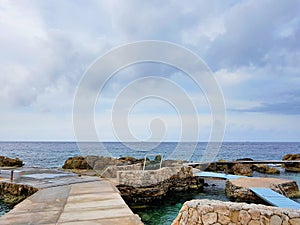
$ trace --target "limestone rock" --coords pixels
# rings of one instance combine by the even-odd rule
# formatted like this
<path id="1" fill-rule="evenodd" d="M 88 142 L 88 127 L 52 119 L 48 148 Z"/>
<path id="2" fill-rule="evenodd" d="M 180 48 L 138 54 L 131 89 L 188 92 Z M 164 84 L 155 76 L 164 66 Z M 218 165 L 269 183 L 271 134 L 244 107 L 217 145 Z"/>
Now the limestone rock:
<path id="1" fill-rule="evenodd" d="M 208 213 L 203 215 L 202 218 L 203 224 L 206 225 L 215 224 L 217 221 L 217 213 L 211 212 L 213 213 Z"/>
<path id="2" fill-rule="evenodd" d="M 22 167 L 24 165 L 23 161 L 18 158 L 15 158 L 15 159 L 2 156 L 0 156 L 0 167 Z"/>
<path id="3" fill-rule="evenodd" d="M 300 210 L 297 210 L 260 205 L 243 203 L 225 202 L 214 200 L 210 200 L 204 199 L 200 200 L 198 199 L 185 202 L 182 207 L 176 219 L 174 220 L 173 225 L 177 225 L 184 224 L 186 225 L 191 224 L 208 225 L 212 224 L 217 225 L 300 225 Z M 229 210 L 229 216 L 222 214 L 220 214 L 216 211 L 224 211 L 225 208 Z M 211 209 L 208 211 L 203 209 L 207 208 L 208 207 Z"/>
<path id="4" fill-rule="evenodd" d="M 270 188 L 275 191 L 279 193 L 283 193 L 287 196 L 293 196 L 299 191 L 298 186 L 296 182 L 292 180 L 288 180 L 273 178 L 260 178 L 240 178 L 232 180 L 227 180 L 226 185 L 225 192 L 228 197 L 232 200 L 240 202 L 245 202 L 262 203 L 264 202 L 249 189 L 252 187 L 261 187 Z"/>
<path id="5" fill-rule="evenodd" d="M 252 167 L 254 171 L 255 171 L 266 174 L 279 174 L 280 172 L 281 171 L 276 168 L 267 166 L 268 165 L 261 164 L 257 164 L 259 165 L 255 165 Z"/>
<path id="6" fill-rule="evenodd" d="M 193 176 L 192 169 L 191 167 L 179 167 L 177 168 L 163 168 L 159 170 L 150 171 L 118 171 L 118 178 L 119 184 L 117 187 L 121 194 L 123 198 L 128 204 L 133 205 L 140 205 L 152 203 L 160 203 L 166 195 L 172 196 L 173 193 L 183 191 L 193 190 L 193 189 L 201 191 L 203 187 L 204 181 L 202 178 Z"/>
<path id="7" fill-rule="evenodd" d="M 251 165 L 247 164 L 244 164 L 239 163 L 235 164 L 232 168 L 233 172 L 233 174 L 238 175 L 248 176 L 252 176 L 253 170 L 252 172 Z"/>
<path id="8" fill-rule="evenodd" d="M 277 215 L 273 215 L 270 219 L 270 224 L 273 225 L 281 225 L 282 223 L 282 219 Z"/>
<path id="9" fill-rule="evenodd" d="M 86 159 L 82 156 L 74 156 L 76 157 L 71 157 L 66 160 L 62 168 L 65 169 L 92 169 L 92 168 L 88 163 Z"/>
<path id="10" fill-rule="evenodd" d="M 283 164 L 283 168 L 284 167 L 286 171 L 293 172 L 300 172 L 300 163 L 290 163 L 286 162 L 288 163 Z M 292 160 L 300 160 L 300 154 L 289 154 L 285 155 L 282 159 L 283 160 L 291 161 Z"/>
<path id="11" fill-rule="evenodd" d="M 243 225 L 247 225 L 251 219 L 251 217 L 247 211 L 243 210 L 242 209 L 239 213 L 239 222 Z"/>

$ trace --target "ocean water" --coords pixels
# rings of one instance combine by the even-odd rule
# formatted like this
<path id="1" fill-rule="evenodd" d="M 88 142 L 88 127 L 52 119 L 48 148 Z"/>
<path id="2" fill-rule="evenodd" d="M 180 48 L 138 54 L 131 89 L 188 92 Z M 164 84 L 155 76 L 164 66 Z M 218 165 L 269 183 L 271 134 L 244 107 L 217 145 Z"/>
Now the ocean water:
<path id="1" fill-rule="evenodd" d="M 130 146 L 138 150 L 133 150 L 122 143 L 110 142 L 103 143 L 103 146 L 98 143 L 81 143 L 80 150 L 75 142 L 0 142 L 0 155 L 9 157 L 22 159 L 27 167 L 61 168 L 67 158 L 78 155 L 100 155 L 104 152 L 108 152 L 110 156 L 117 157 L 125 156 L 129 155 L 138 158 L 142 158 L 147 154 L 162 154 L 164 159 L 170 156 L 176 147 L 180 146 L 179 151 L 184 155 L 186 150 L 195 145 L 196 147 L 190 160 L 195 162 L 201 160 L 206 148 L 207 144 L 203 142 L 197 143 L 181 143 L 179 146 L 178 143 L 172 142 L 157 143 L 157 147 L 148 151 L 144 151 L 154 144 L 145 142 L 137 143 L 130 143 Z M 225 181 L 207 181 L 209 186 L 205 188 L 205 193 L 182 193 L 174 196 L 170 199 L 166 199 L 164 203 L 158 206 L 154 206 L 143 208 L 133 208 L 134 212 L 139 214 L 143 220 L 148 225 L 165 225 L 170 224 L 176 216 L 183 203 L 188 200 L 205 198 L 221 200 L 228 200 L 224 193 Z M 228 160 L 232 160 L 245 157 L 257 160 L 280 160 L 285 155 L 291 153 L 300 153 L 300 143 L 284 142 L 224 142 L 214 160 L 224 159 Z M 280 175 L 271 175 L 274 177 L 278 177 L 296 180 L 300 187 L 300 174 L 294 173 L 285 173 L 283 170 Z M 11 209 L 11 206 L 5 205 L 0 199 L 0 216 Z M 256 176 L 267 176 L 257 173 Z M 300 198 L 295 200 L 300 202 Z"/>

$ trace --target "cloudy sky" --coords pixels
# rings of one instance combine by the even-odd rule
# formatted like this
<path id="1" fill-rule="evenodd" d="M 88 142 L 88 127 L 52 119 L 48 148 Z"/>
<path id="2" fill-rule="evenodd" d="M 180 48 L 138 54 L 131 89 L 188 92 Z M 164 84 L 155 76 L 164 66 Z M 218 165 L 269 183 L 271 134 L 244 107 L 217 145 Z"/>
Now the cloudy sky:
<path id="1" fill-rule="evenodd" d="M 190 50 L 199 56 L 211 70 L 223 93 L 227 113 L 225 141 L 300 141 L 300 2 L 296 0 L 271 1 L 267 0 L 215 1 L 92 1 L 77 0 L 53 1 L 24 0 L 12 1 L 0 0 L 0 140 L 75 140 L 72 119 L 73 102 L 77 87 L 85 72 L 94 61 L 115 47 L 131 42 L 146 40 L 161 40 L 175 43 Z M 207 141 L 211 127 L 211 117 L 204 93 L 199 90 L 183 72 L 154 62 L 127 67 L 115 74 L 99 95 L 99 100 L 95 108 L 95 125 L 102 140 L 116 140 L 112 126 L 111 116 L 112 106 L 121 91 L 133 81 L 151 75 L 167 78 L 180 86 L 195 103 L 198 121 L 191 121 L 199 124 L 200 128 L 199 140 Z M 190 116 L 187 114 L 178 115 L 172 104 L 157 98 L 137 102 L 128 115 L 130 131 L 140 140 L 147 140 L 150 134 L 149 125 L 152 119 L 159 118 L 165 123 L 166 129 L 165 140 L 180 141 L 180 120 Z M 144 81 L 134 91 L 141 96 L 146 89 L 157 88 L 180 100 L 180 96 L 176 91 Z M 153 132 L 162 128 L 154 125 Z M 130 101 L 130 96 L 123 102 Z"/>

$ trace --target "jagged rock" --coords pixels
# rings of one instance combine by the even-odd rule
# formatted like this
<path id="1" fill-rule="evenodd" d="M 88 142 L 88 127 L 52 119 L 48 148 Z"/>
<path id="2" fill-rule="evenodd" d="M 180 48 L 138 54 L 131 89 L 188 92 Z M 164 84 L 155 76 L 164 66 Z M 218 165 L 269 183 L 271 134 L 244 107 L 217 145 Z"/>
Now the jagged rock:
<path id="1" fill-rule="evenodd" d="M 14 205 L 18 203 L 26 198 L 31 195 L 38 191 L 38 189 L 34 187 L 28 185 L 22 184 L 13 183 L 9 182 L 0 182 L 0 195 L 2 200 L 7 203 Z"/>
<path id="2" fill-rule="evenodd" d="M 161 155 L 156 155 L 154 161 L 159 162 L 161 161 L 162 157 Z"/>
<path id="3" fill-rule="evenodd" d="M 2 156 L 0 156 L 0 167 L 22 167 L 24 165 L 23 161 L 18 158 L 15 158 L 15 159 Z"/>
<path id="4" fill-rule="evenodd" d="M 225 193 L 229 199 L 240 202 L 244 202 L 263 203 L 261 199 L 250 190 L 251 187 L 261 187 L 270 188 L 275 191 L 288 197 L 292 197 L 299 192 L 299 190 L 296 182 L 292 180 L 288 180 L 273 178 L 260 178 L 240 178 L 232 180 L 227 180 L 226 183 Z"/>
<path id="5" fill-rule="evenodd" d="M 135 171 L 129 172 L 123 171 L 118 173 L 119 179 L 119 184 L 117 187 L 121 194 L 123 199 L 130 205 L 140 205 L 152 203 L 158 203 L 163 201 L 164 196 L 171 195 L 175 192 L 186 191 L 194 189 L 197 190 L 202 190 L 204 182 L 202 178 L 193 176 L 192 168 L 190 167 L 168 168 L 166 167 L 159 170 L 151 171 Z"/>
<path id="6" fill-rule="evenodd" d="M 247 164 L 244 164 L 238 163 L 234 165 L 233 166 L 232 168 L 233 174 L 238 175 L 248 176 L 252 176 L 253 171 L 252 170 L 251 165 Z"/>
<path id="7" fill-rule="evenodd" d="M 62 167 L 64 169 L 70 169 L 75 170 L 73 169 L 84 170 L 89 170 L 93 169 L 98 171 L 104 171 L 107 167 L 112 166 L 119 166 L 117 167 L 123 166 L 140 164 L 143 165 L 145 160 L 144 158 L 140 159 L 137 159 L 133 157 L 129 156 L 121 157 L 117 159 L 116 158 L 100 156 L 85 156 L 87 157 L 79 156 L 74 156 L 76 157 L 71 157 L 67 159 Z M 147 169 L 159 169 L 161 156 L 157 156 L 156 155 L 155 160 L 151 161 L 147 158 L 146 159 L 146 163 Z M 178 160 L 164 160 L 162 163 L 162 167 L 171 167 L 180 166 L 184 163 L 186 163 L 186 161 Z"/>
<path id="8" fill-rule="evenodd" d="M 127 165 L 139 163 L 142 161 L 143 163 L 144 159 L 142 159 L 140 160 L 130 156 L 126 156 L 124 157 L 120 157 L 118 160 L 119 165 Z"/>
<path id="9" fill-rule="evenodd" d="M 218 170 L 217 164 L 215 163 L 210 163 L 205 169 L 204 171 L 217 172 Z"/>
<path id="10" fill-rule="evenodd" d="M 287 163 L 283 164 L 283 166 L 284 167 L 286 171 L 291 172 L 300 172 L 300 163 Z M 289 154 L 285 155 L 282 159 L 283 160 L 291 161 L 292 160 L 300 160 L 300 154 Z"/>
<path id="11" fill-rule="evenodd" d="M 92 167 L 90 166 L 85 158 L 86 157 L 80 156 L 74 156 L 76 157 L 71 157 L 66 160 L 62 168 L 65 169 L 92 169 Z"/>
<path id="12" fill-rule="evenodd" d="M 253 159 L 251 158 L 239 158 L 241 159 L 236 159 L 236 161 L 253 161 Z"/>
<path id="13" fill-rule="evenodd" d="M 280 172 L 281 171 L 276 168 L 267 166 L 268 165 L 261 164 L 257 164 L 259 165 L 255 165 L 251 168 L 255 171 L 266 174 L 279 174 Z"/>

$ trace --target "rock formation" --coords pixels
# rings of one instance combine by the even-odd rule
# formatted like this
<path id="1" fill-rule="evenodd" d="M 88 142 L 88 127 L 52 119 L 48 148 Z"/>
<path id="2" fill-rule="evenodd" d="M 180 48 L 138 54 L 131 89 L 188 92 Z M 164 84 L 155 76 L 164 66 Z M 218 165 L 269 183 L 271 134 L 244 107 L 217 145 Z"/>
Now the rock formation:
<path id="1" fill-rule="evenodd" d="M 252 165 L 248 164 L 244 164 L 238 163 L 232 166 L 232 171 L 234 175 L 235 175 L 252 176 L 253 171 L 252 170 Z"/>
<path id="2" fill-rule="evenodd" d="M 15 158 L 15 159 L 2 156 L 0 156 L 0 167 L 22 167 L 24 165 L 23 161 L 18 158 Z"/>
<path id="3" fill-rule="evenodd" d="M 252 169 L 255 171 L 266 174 L 280 174 L 280 170 L 276 168 L 272 167 L 262 164 L 257 164 L 259 165 L 253 165 Z"/>
<path id="4" fill-rule="evenodd" d="M 249 188 L 254 187 L 259 187 L 270 188 L 275 191 L 288 197 L 293 196 L 297 194 L 299 190 L 296 182 L 292 180 L 288 180 L 272 178 L 240 178 L 232 180 L 226 180 L 226 186 L 225 191 L 227 196 L 232 200 L 240 202 L 244 202 L 263 203 L 261 199 L 254 194 Z"/>
<path id="5" fill-rule="evenodd" d="M 165 196 L 172 195 L 173 192 L 187 191 L 193 189 L 202 190 L 204 182 L 204 180 L 198 177 L 194 177 L 191 167 L 165 167 L 158 170 L 134 171 L 118 171 L 118 180 L 119 184 L 117 187 L 121 193 L 122 197 L 128 204 L 135 205 L 149 204 L 155 202 L 160 202 Z"/>
<path id="6" fill-rule="evenodd" d="M 291 172 L 300 172 L 300 162 L 298 163 L 299 162 L 293 163 L 292 163 L 286 162 L 288 163 L 283 164 L 283 168 L 284 167 L 286 171 Z M 285 155 L 282 159 L 283 160 L 291 161 L 292 160 L 298 160 L 300 161 L 300 154 L 289 154 Z"/>

